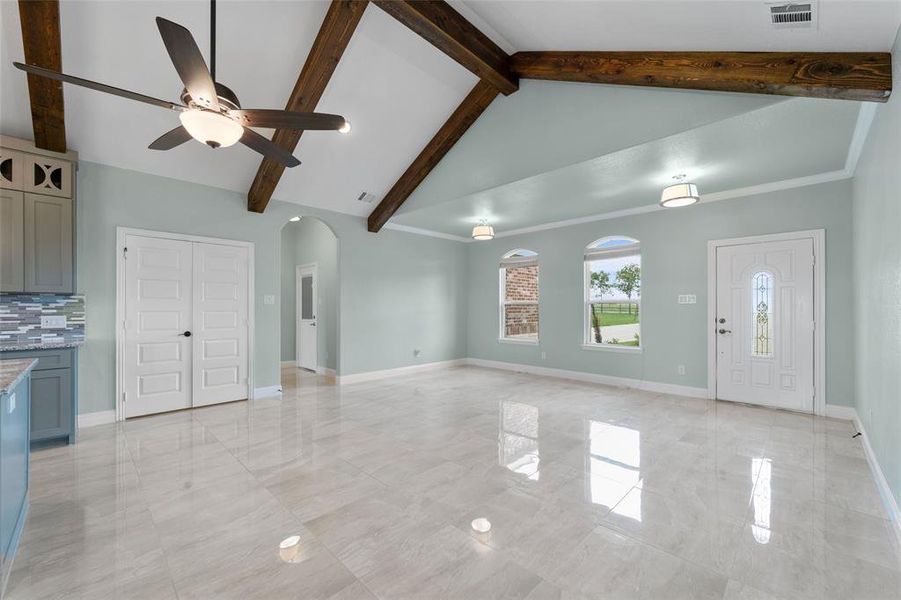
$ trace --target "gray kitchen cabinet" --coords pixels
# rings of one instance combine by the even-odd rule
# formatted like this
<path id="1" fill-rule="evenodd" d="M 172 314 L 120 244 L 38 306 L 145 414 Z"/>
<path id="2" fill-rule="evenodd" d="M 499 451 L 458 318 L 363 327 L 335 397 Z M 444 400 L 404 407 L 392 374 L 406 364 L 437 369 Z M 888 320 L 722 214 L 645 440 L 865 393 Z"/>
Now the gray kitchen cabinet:
<path id="1" fill-rule="evenodd" d="M 0 189 L 0 291 L 19 291 L 24 290 L 24 198 L 23 192 L 6 189 Z"/>
<path id="2" fill-rule="evenodd" d="M 30 438 L 32 443 L 49 440 L 64 439 L 69 443 L 75 443 L 77 404 L 76 398 L 77 349 L 71 348 L 27 351 L 11 351 L 2 353 L 3 359 L 36 358 L 38 362 L 31 374 L 30 425 Z"/>
<path id="3" fill-rule="evenodd" d="M 73 274 L 74 270 L 72 234 L 72 200 L 68 198 L 55 197 L 38 194 L 25 193 L 23 210 L 24 216 L 24 291 L 39 293 L 73 293 Z"/>

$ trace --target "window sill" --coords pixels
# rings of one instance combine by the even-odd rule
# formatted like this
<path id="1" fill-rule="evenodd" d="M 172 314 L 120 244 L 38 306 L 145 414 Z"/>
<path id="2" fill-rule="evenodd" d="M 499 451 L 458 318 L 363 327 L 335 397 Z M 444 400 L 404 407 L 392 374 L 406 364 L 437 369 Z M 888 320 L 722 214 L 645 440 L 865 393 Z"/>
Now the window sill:
<path id="1" fill-rule="evenodd" d="M 522 345 L 535 346 L 539 345 L 539 341 L 537 340 L 512 339 L 508 338 L 498 338 L 497 342 L 505 344 Z"/>
<path id="2" fill-rule="evenodd" d="M 641 347 L 625 346 L 610 344 L 589 344 L 583 343 L 581 346 L 583 350 L 598 351 L 605 351 L 638 354 L 642 354 L 643 348 Z"/>

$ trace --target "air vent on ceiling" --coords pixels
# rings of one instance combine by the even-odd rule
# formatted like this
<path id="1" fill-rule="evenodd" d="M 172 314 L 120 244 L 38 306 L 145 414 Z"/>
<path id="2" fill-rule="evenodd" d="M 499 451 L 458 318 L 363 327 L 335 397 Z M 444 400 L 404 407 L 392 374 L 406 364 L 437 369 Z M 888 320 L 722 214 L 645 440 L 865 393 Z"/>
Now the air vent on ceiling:
<path id="1" fill-rule="evenodd" d="M 814 28 L 816 24 L 816 2 L 807 2 L 805 3 L 791 3 L 774 5 L 770 3 L 769 8 L 771 23 L 776 29 Z"/>
<path id="2" fill-rule="evenodd" d="M 373 204 L 376 199 L 375 195 L 364 191 L 359 196 L 356 200 L 369 204 Z"/>

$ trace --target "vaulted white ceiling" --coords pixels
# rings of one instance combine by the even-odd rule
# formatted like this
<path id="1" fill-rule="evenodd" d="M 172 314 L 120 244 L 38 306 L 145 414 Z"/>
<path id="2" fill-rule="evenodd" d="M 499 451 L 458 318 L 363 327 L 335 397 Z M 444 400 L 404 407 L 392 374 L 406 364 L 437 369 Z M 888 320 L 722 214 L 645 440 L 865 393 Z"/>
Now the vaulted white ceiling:
<path id="1" fill-rule="evenodd" d="M 746 118 L 765 140 L 768 126 L 779 136 L 781 98 L 526 81 L 519 93 L 498 99 L 412 197 L 394 222 L 459 233 L 461 219 L 471 219 L 480 206 L 477 194 L 573 167 L 616 189 L 630 183 L 625 178 L 651 168 L 648 157 L 622 158 L 624 149 L 651 144 L 661 153 L 679 151 L 661 140 L 698 128 L 711 137 L 719 121 L 741 124 L 744 113 L 770 110 L 767 118 Z M 364 216 L 374 207 L 356 200 L 362 190 L 382 197 L 477 81 L 474 76 L 376 7 L 369 6 L 317 109 L 342 114 L 354 124 L 350 136 L 327 132 L 305 132 L 296 154 L 304 164 L 285 172 L 274 198 Z M 690 50 L 889 50 L 901 17 L 901 8 L 896 0 L 820 0 L 816 30 L 775 30 L 769 25 L 764 1 L 601 1 L 591 2 L 450 0 L 454 6 L 507 51 L 553 49 Z M 128 2 L 64 0 L 61 6 L 63 65 L 65 72 L 162 98 L 177 100 L 181 86 L 159 37 L 153 17 L 163 16 L 189 27 L 205 53 L 209 42 L 209 4 L 204 0 Z M 192 141 L 167 153 L 147 150 L 147 144 L 177 124 L 176 113 L 71 86 L 65 86 L 67 139 L 83 159 L 246 193 L 261 160 L 242 145 L 214 151 Z M 327 1 L 235 0 L 218 4 L 217 79 L 234 89 L 245 108 L 283 108 L 327 9 Z M 0 1 L 0 133 L 32 138 L 26 78 L 9 63 L 23 58 L 17 3 Z M 819 142 L 830 146 L 818 154 L 823 160 L 788 158 L 780 173 L 801 175 L 833 164 L 847 149 L 848 124 L 857 106 L 849 104 L 840 117 L 839 133 Z M 743 164 L 740 146 L 723 143 L 719 150 L 723 164 L 736 171 L 734 181 L 763 183 L 772 174 L 753 171 Z M 517 211 L 517 224 L 537 224 L 551 217 L 541 201 L 517 203 L 506 187 L 507 199 L 496 204 L 497 210 Z M 616 169 L 598 174 L 606 155 L 616 157 Z M 803 113 L 808 120 L 830 113 L 827 107 Z M 534 94 L 534 89 L 563 89 L 562 95 Z M 504 157 L 505 148 L 519 144 L 516 155 Z M 656 155 L 662 165 L 676 158 Z M 435 186 L 442 179 L 454 185 Z"/>

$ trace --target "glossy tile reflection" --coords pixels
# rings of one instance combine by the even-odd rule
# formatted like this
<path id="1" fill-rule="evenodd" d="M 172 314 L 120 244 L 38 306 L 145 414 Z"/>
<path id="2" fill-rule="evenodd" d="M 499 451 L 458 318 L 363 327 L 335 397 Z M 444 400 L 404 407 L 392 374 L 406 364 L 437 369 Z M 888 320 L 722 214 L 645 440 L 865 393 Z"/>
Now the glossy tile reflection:
<path id="1" fill-rule="evenodd" d="M 324 378 L 289 369 L 283 373 L 285 397 L 216 406 L 83 430 L 77 444 L 33 453 L 31 509 L 7 591 L 8 599 L 79 598 L 454 598 L 717 598 L 873 598 L 901 598 L 901 556 L 858 440 L 847 422 L 760 409 L 462 366 L 338 388 Z"/>

